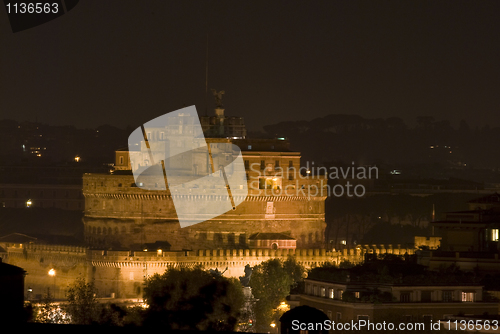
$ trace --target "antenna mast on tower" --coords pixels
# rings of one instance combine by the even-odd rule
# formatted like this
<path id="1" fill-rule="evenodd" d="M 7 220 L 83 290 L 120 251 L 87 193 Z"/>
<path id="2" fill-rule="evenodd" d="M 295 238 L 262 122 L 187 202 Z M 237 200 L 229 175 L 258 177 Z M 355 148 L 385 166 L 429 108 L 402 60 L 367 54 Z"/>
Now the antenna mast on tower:
<path id="1" fill-rule="evenodd" d="M 207 32 L 206 45 L 206 73 L 205 92 L 205 116 L 208 116 L 208 76 L 208 38 L 208 34 Z"/>

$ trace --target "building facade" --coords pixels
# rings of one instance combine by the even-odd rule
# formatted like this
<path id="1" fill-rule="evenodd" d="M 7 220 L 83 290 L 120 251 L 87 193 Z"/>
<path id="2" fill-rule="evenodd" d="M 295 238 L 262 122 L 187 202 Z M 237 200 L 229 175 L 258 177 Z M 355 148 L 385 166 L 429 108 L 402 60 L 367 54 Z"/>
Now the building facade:
<path id="1" fill-rule="evenodd" d="M 339 322 L 348 322 L 362 319 L 374 322 L 388 320 L 395 322 L 425 322 L 434 321 L 460 314 L 465 315 L 482 315 L 486 313 L 493 315 L 498 313 L 498 303 L 483 301 L 482 286 L 467 284 L 428 285 L 388 284 L 379 284 L 367 282 L 359 282 L 351 283 L 305 279 L 305 293 L 300 295 L 299 305 L 305 305 L 317 308 L 322 311 L 332 320 Z M 375 302 L 363 297 L 374 290 L 387 295 L 390 299 Z M 345 297 L 346 292 L 350 294 L 350 298 Z"/>
<path id="2" fill-rule="evenodd" d="M 234 154 L 225 148 L 235 145 L 240 148 L 245 166 L 248 194 L 237 207 L 219 216 L 181 229 L 173 202 L 174 195 L 168 189 L 160 190 L 165 184 L 152 183 L 148 190 L 137 187 L 132 172 L 148 166 L 150 157 L 146 153 L 137 160 L 141 162 L 132 166 L 130 156 L 134 154 L 144 154 L 139 151 L 117 150 L 116 154 L 115 173 L 92 173 L 83 175 L 83 193 L 85 200 L 84 232 L 86 242 L 93 247 L 121 249 L 140 249 L 143 244 L 160 241 L 169 243 L 174 250 L 218 249 L 249 248 L 249 238 L 252 234 L 265 232 L 286 234 L 295 240 L 297 248 L 324 248 L 325 215 L 324 204 L 327 194 L 327 176 L 311 176 L 301 168 L 300 153 L 291 151 L 287 139 L 247 139 L 239 124 L 223 137 L 219 131 L 217 138 L 206 138 L 206 143 L 219 150 L 212 164 L 219 168 L 225 162 L 235 160 Z M 152 158 L 158 152 L 170 152 L 169 156 L 174 155 L 177 149 L 175 141 L 168 141 L 169 133 L 192 134 L 194 121 L 185 117 L 180 113 L 174 124 L 159 128 L 149 128 L 144 135 L 156 141 L 150 148 Z M 194 153 L 185 156 L 181 167 L 172 164 L 171 168 L 182 173 L 204 176 L 211 172 L 211 161 Z M 208 127 L 206 135 L 212 134 L 215 127 Z M 168 165 L 177 161 L 167 161 Z M 139 146 L 145 146 L 144 140 Z"/>

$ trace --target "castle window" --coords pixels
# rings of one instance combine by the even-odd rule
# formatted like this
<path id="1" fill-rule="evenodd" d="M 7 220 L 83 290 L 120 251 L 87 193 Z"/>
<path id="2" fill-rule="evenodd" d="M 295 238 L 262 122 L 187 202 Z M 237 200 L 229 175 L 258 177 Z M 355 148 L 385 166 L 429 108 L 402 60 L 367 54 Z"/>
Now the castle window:
<path id="1" fill-rule="evenodd" d="M 280 168 L 280 164 L 279 160 L 276 160 L 275 163 L 275 169 L 279 169 Z"/>
<path id="2" fill-rule="evenodd" d="M 240 234 L 239 237 L 239 244 L 242 245 L 246 245 L 246 234 L 242 233 L 244 234 Z"/>
<path id="3" fill-rule="evenodd" d="M 263 170 L 265 169 L 265 160 L 261 160 L 260 165 L 260 169 Z"/>
<path id="4" fill-rule="evenodd" d="M 274 189 L 276 190 L 281 189 L 281 185 L 282 181 L 281 177 L 260 177 L 259 180 L 259 189 Z"/>
<path id="5" fill-rule="evenodd" d="M 246 170 L 250 169 L 249 168 L 249 160 L 244 160 L 244 165 Z"/>
<path id="6" fill-rule="evenodd" d="M 122 156 L 120 156 L 119 159 L 119 164 L 122 165 L 123 165 L 124 161 L 124 157 Z"/>

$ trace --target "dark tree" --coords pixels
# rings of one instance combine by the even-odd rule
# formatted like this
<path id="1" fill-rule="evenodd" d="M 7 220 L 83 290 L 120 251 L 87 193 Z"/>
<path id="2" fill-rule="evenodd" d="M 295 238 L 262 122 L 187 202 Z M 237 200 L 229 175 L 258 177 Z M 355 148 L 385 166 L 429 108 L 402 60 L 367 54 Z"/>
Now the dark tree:
<path id="1" fill-rule="evenodd" d="M 199 330 L 222 331 L 234 331 L 237 323 L 244 300 L 242 288 L 237 279 L 229 279 L 220 275 L 214 275 L 199 268 L 171 268 L 161 275 L 156 274 L 147 280 L 144 295 L 145 301 L 149 306 L 144 315 L 144 326 L 161 326 L 165 330 Z"/>

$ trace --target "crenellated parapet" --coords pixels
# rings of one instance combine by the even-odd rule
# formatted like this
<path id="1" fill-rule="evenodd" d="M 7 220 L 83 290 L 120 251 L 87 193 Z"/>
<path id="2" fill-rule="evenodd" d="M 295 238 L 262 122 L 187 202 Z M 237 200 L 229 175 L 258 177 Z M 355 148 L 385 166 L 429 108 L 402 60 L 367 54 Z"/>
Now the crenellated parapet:
<path id="1" fill-rule="evenodd" d="M 339 264 L 345 260 L 355 264 L 363 262 L 366 254 L 392 254 L 397 255 L 414 254 L 414 249 L 403 248 L 399 245 L 360 245 L 354 248 L 331 251 L 323 249 L 205 249 L 186 251 L 166 251 L 162 250 L 144 251 L 91 249 L 83 247 L 56 245 L 32 244 L 18 244 L 7 247 L 7 262 L 24 268 L 27 272 L 26 285 L 33 289 L 35 295 L 46 293 L 46 288 L 55 289 L 57 298 L 62 298 L 70 284 L 78 277 L 82 275 L 95 281 L 100 297 L 108 297 L 113 294 L 117 297 L 141 297 L 140 290 L 144 283 L 144 278 L 156 274 L 163 274 L 168 268 L 200 266 L 205 269 L 217 269 L 228 277 L 243 277 L 246 265 L 255 266 L 267 260 L 276 258 L 284 260 L 291 256 L 308 269 L 327 263 Z M 50 268 L 57 272 L 54 278 L 48 275 Z"/>

